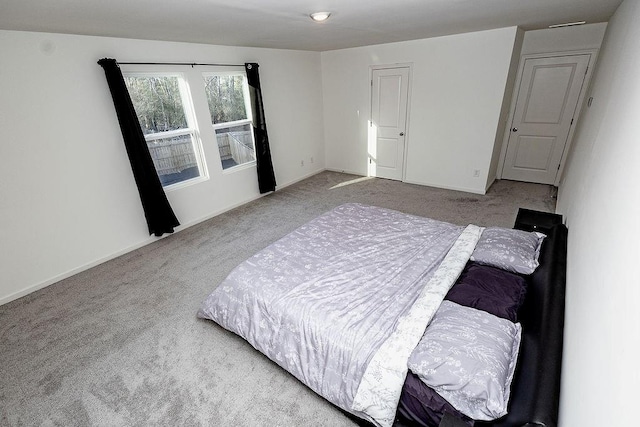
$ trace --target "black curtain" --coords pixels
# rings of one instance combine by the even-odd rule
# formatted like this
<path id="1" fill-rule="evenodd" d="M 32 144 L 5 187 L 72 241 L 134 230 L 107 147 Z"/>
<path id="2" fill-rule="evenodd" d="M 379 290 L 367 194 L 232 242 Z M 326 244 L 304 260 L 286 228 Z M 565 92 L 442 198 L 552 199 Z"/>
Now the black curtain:
<path id="1" fill-rule="evenodd" d="M 245 67 L 249 89 L 253 115 L 253 129 L 255 140 L 257 173 L 260 193 L 265 193 L 275 191 L 276 184 L 270 151 L 263 105 L 260 81 L 258 71 L 259 65 L 256 63 L 246 63 Z"/>
<path id="2" fill-rule="evenodd" d="M 161 183 L 158 177 L 135 111 L 119 66 L 115 59 L 103 58 L 97 62 L 103 67 L 114 104 L 126 148 L 148 225 L 149 233 L 159 236 L 165 233 L 173 233 L 175 227 L 180 225 L 167 199 Z"/>

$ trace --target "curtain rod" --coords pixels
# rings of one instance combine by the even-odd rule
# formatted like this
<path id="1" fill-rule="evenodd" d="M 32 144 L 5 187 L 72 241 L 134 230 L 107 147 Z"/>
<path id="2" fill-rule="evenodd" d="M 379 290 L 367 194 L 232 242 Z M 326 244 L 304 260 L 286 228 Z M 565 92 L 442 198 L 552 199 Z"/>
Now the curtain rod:
<path id="1" fill-rule="evenodd" d="M 118 62 L 118 64 L 125 65 L 184 65 L 191 66 L 192 68 L 195 66 L 211 66 L 232 67 L 244 67 L 244 64 L 227 64 L 205 63 L 195 63 L 173 62 Z"/>

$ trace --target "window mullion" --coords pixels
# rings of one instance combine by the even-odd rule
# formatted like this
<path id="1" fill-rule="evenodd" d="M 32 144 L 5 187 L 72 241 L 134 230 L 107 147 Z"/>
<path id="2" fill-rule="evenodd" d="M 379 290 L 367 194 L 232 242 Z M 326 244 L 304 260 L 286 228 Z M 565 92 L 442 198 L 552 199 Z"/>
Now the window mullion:
<path id="1" fill-rule="evenodd" d="M 243 120 L 238 120 L 229 122 L 225 122 L 213 124 L 212 125 L 214 129 L 226 128 L 230 127 L 239 126 L 252 123 L 250 119 L 241 119 Z"/>
<path id="2" fill-rule="evenodd" d="M 194 134 L 195 129 L 191 128 L 186 128 L 180 129 L 170 131 L 153 133 L 148 134 L 144 135 L 146 140 L 149 141 L 158 139 L 162 139 L 175 137 L 182 136 L 188 134 Z"/>

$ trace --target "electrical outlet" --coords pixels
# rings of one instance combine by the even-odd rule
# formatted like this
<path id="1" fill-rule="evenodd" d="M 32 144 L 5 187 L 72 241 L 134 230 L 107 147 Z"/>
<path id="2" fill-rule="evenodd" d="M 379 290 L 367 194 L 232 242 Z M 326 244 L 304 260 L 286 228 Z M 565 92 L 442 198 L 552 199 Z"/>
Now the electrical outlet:
<path id="1" fill-rule="evenodd" d="M 474 169 L 473 176 L 474 177 L 479 177 L 480 175 L 480 170 L 476 169 L 475 171 Z"/>
<path id="2" fill-rule="evenodd" d="M 314 163 L 314 159 L 312 156 L 310 159 L 310 163 L 313 164 Z"/>
<path id="3" fill-rule="evenodd" d="M 304 160 L 301 160 L 300 165 L 302 167 L 304 167 Z"/>

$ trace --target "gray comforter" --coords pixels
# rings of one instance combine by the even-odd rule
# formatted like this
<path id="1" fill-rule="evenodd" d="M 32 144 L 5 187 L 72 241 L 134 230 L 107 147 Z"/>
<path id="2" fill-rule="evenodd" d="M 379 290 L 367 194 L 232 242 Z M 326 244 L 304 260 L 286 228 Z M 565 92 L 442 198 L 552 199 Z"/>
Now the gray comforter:
<path id="1" fill-rule="evenodd" d="M 197 316 L 212 320 L 240 336 L 322 396 L 343 409 L 383 426 L 391 426 L 407 368 L 407 359 L 422 335 L 428 323 L 467 261 L 482 229 L 474 226 L 463 227 L 380 208 L 346 203 L 306 224 L 266 248 L 236 267 L 204 302 Z"/>

